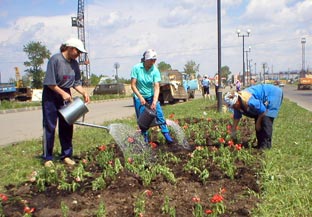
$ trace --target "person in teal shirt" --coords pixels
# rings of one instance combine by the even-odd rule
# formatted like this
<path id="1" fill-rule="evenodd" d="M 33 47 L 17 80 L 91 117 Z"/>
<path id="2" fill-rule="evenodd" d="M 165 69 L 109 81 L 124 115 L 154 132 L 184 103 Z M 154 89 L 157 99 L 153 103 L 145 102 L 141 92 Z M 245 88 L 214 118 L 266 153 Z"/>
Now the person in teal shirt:
<path id="1" fill-rule="evenodd" d="M 229 92 L 225 95 L 224 99 L 226 103 L 230 108 L 234 110 L 232 132 L 232 136 L 235 137 L 236 130 L 240 119 L 243 115 L 255 119 L 255 125 L 257 141 L 258 145 L 254 148 L 262 149 L 271 148 L 272 137 L 273 129 L 273 121 L 277 116 L 282 103 L 283 97 L 283 92 L 281 88 L 271 84 L 257 84 L 249 87 L 241 91 L 235 91 Z"/>
<path id="2" fill-rule="evenodd" d="M 155 64 L 157 57 L 157 53 L 152 49 L 147 49 L 144 53 L 140 63 L 134 65 L 131 71 L 131 88 L 133 91 L 133 98 L 136 115 L 137 119 L 138 119 L 145 109 L 145 105 L 149 105 L 152 110 L 156 111 L 156 123 L 158 123 L 162 133 L 166 140 L 168 144 L 173 143 L 173 140 L 170 135 L 169 130 L 166 123 L 162 109 L 158 100 L 160 89 L 160 85 L 159 83 L 161 80 L 160 72 L 154 64 Z M 141 129 L 142 135 L 144 136 L 144 140 L 148 143 L 149 141 L 147 129 Z"/>

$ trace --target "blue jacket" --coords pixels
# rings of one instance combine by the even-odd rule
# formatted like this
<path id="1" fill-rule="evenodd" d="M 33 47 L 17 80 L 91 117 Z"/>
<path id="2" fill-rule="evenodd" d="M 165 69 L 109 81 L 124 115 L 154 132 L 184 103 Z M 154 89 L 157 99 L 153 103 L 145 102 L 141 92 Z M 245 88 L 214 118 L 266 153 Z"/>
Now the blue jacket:
<path id="1" fill-rule="evenodd" d="M 257 84 L 259 85 L 254 85 L 247 88 L 242 91 L 248 91 L 251 95 L 247 103 L 248 107 L 249 108 L 242 108 L 242 110 L 234 110 L 234 118 L 236 119 L 240 119 L 243 115 L 254 118 L 263 113 L 266 112 L 265 115 L 269 117 L 276 118 L 278 114 L 283 98 L 283 92 L 281 88 L 274 85 L 268 84 Z"/>

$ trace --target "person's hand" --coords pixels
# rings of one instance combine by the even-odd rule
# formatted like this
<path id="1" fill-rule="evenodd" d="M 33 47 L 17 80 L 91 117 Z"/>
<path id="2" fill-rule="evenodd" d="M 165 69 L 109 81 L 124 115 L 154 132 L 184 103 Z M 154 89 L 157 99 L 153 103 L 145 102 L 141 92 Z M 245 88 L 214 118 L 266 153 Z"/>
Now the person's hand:
<path id="1" fill-rule="evenodd" d="M 83 95 L 85 103 L 89 103 L 90 101 L 90 96 L 86 93 Z"/>
<path id="2" fill-rule="evenodd" d="M 156 110 L 156 103 L 153 101 L 151 105 L 151 109 L 154 110 Z"/>
<path id="3" fill-rule="evenodd" d="M 72 99 L 71 95 L 66 92 L 65 91 L 62 95 L 63 100 L 66 102 L 71 102 L 72 100 Z"/>

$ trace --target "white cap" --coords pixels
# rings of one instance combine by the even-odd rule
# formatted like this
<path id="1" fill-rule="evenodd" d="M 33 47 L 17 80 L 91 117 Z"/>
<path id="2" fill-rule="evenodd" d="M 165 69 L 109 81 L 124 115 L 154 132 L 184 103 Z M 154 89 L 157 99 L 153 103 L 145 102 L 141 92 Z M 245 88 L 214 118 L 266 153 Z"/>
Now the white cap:
<path id="1" fill-rule="evenodd" d="M 145 51 L 144 56 L 144 60 L 157 59 L 157 53 L 152 49 L 147 49 L 149 50 Z"/>
<path id="2" fill-rule="evenodd" d="M 230 92 L 226 93 L 224 97 L 225 103 L 226 103 L 228 107 L 232 108 L 235 103 L 237 102 L 238 98 L 238 93 L 236 92 Z"/>
<path id="3" fill-rule="evenodd" d="M 85 49 L 82 41 L 76 38 L 72 38 L 68 40 L 65 43 L 66 46 L 77 48 L 80 52 L 84 53 L 88 53 L 87 52 Z"/>

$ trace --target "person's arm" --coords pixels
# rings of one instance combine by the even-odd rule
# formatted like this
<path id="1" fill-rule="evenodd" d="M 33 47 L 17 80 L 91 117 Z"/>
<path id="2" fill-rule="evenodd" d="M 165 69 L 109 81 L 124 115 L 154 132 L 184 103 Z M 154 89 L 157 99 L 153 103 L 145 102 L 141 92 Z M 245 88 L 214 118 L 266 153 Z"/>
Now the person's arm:
<path id="1" fill-rule="evenodd" d="M 55 92 L 61 95 L 64 101 L 70 101 L 72 100 L 71 95 L 60 88 L 59 86 L 55 85 L 48 85 L 49 88 Z"/>
<path id="2" fill-rule="evenodd" d="M 140 99 L 141 105 L 145 105 L 146 103 L 145 99 L 143 97 L 138 90 L 136 86 L 137 79 L 133 78 L 131 80 L 131 88 L 132 90 L 139 99 Z"/>
<path id="3" fill-rule="evenodd" d="M 154 83 L 154 94 L 153 101 L 151 107 L 151 109 L 156 109 L 156 104 L 157 104 L 160 91 L 160 86 L 159 82 L 155 82 L 157 83 Z"/>
<path id="4" fill-rule="evenodd" d="M 74 89 L 81 94 L 84 98 L 85 103 L 89 103 L 90 102 L 90 98 L 86 91 L 84 89 L 81 85 L 77 85 L 79 86 L 75 86 Z"/>

